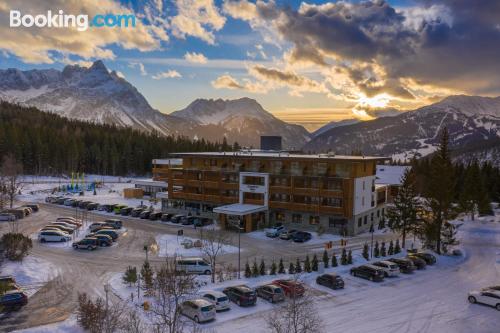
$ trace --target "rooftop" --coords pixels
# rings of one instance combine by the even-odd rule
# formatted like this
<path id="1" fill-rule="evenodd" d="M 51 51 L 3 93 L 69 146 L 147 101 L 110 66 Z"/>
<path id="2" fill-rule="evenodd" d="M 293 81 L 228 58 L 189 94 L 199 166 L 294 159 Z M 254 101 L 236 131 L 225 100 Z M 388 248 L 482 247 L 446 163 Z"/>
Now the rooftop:
<path id="1" fill-rule="evenodd" d="M 249 151 L 223 152 L 194 152 L 174 153 L 170 156 L 183 157 L 196 156 L 219 157 L 230 156 L 247 157 L 276 158 L 295 159 L 313 159 L 336 160 L 361 161 L 371 160 L 372 161 L 378 161 L 389 160 L 389 157 L 373 156 L 359 156 L 328 154 L 312 154 L 294 153 L 278 151 L 247 150 Z"/>
<path id="2" fill-rule="evenodd" d="M 401 166 L 381 165 L 377 165 L 375 184 L 396 185 L 401 185 L 401 179 L 407 169 L 411 167 L 407 166 Z"/>

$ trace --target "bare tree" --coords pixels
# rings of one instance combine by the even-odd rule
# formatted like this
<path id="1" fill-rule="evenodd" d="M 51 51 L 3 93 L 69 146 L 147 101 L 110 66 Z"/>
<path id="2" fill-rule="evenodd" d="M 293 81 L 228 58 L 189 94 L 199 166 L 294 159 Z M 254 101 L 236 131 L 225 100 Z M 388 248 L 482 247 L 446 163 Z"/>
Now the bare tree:
<path id="1" fill-rule="evenodd" d="M 175 255 L 174 258 L 168 260 L 160 268 L 156 270 L 156 274 L 153 287 L 154 299 L 151 308 L 152 321 L 154 325 L 154 331 L 158 333 L 179 333 L 184 332 L 188 329 L 186 321 L 181 318 L 181 303 L 187 298 L 194 295 L 196 291 L 195 277 L 184 272 L 176 271 L 175 266 Z"/>
<path id="2" fill-rule="evenodd" d="M 314 305 L 314 299 L 307 291 L 303 296 L 291 297 L 286 300 L 284 305 L 274 310 L 267 316 L 266 321 L 267 326 L 272 333 L 317 333 L 322 332 L 322 321 L 317 312 Z M 293 279 L 298 280 L 298 274 Z"/>
<path id="3" fill-rule="evenodd" d="M 4 209 L 7 205 L 8 200 L 7 199 L 7 189 L 5 177 L 3 176 L 1 168 L 0 169 L 0 211 Z"/>
<path id="4" fill-rule="evenodd" d="M 202 246 L 201 250 L 209 263 L 211 267 L 212 283 L 215 283 L 216 269 L 217 258 L 225 253 L 225 246 L 230 240 L 227 233 L 222 232 L 218 230 L 209 230 L 205 232 L 202 242 Z"/>
<path id="5" fill-rule="evenodd" d="M 13 206 L 14 200 L 21 190 L 22 188 L 22 183 L 20 177 L 23 171 L 22 165 L 17 161 L 13 155 L 7 155 L 3 160 L 0 170 L 3 180 L 3 188 L 2 192 L 8 199 L 11 209 Z"/>

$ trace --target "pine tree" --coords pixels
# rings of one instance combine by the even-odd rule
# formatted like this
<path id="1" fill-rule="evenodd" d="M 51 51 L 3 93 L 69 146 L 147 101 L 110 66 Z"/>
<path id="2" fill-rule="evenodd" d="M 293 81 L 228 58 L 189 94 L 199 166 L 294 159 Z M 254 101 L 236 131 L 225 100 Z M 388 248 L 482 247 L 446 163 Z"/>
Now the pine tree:
<path id="1" fill-rule="evenodd" d="M 312 263 L 311 267 L 312 271 L 318 271 L 318 259 L 316 254 L 313 255 Z"/>
<path id="2" fill-rule="evenodd" d="M 347 265 L 347 253 L 345 248 L 342 249 L 341 258 L 341 265 Z"/>
<path id="3" fill-rule="evenodd" d="M 389 221 L 389 225 L 390 229 L 401 233 L 402 237 L 403 247 L 405 247 L 406 236 L 410 232 L 414 232 L 418 223 L 417 214 L 420 208 L 420 204 L 418 198 L 416 188 L 416 175 L 412 168 L 407 168 L 404 173 L 401 179 L 402 183 L 395 198 L 394 197 L 393 207 L 387 210 L 387 217 Z"/>
<path id="4" fill-rule="evenodd" d="M 382 242 L 381 244 L 380 255 L 383 257 L 387 256 L 386 245 L 385 247 L 385 242 Z"/>
<path id="5" fill-rule="evenodd" d="M 256 259 L 255 258 L 252 266 L 252 277 L 258 277 L 260 273 L 259 269 L 257 265 Z"/>
<path id="6" fill-rule="evenodd" d="M 399 239 L 397 239 L 396 242 L 394 250 L 394 254 L 397 254 L 401 252 L 401 249 L 399 243 Z"/>
<path id="7" fill-rule="evenodd" d="M 259 273 L 262 277 L 263 276 L 267 274 L 266 269 L 265 263 L 263 258 L 262 258 L 260 264 L 259 269 Z"/>
<path id="8" fill-rule="evenodd" d="M 245 271 L 244 275 L 246 278 L 250 278 L 252 276 L 252 272 L 248 261 L 247 260 L 245 267 Z"/>
<path id="9" fill-rule="evenodd" d="M 285 270 L 283 260 L 284 259 L 280 258 L 278 269 L 278 273 L 280 274 L 284 274 L 285 272 Z"/>
<path id="10" fill-rule="evenodd" d="M 369 248 L 367 243 L 365 243 L 363 247 L 362 255 L 368 262 L 369 258 Z"/>
<path id="11" fill-rule="evenodd" d="M 389 244 L 388 253 L 388 255 L 393 255 L 394 253 L 394 243 L 392 239 Z"/>
<path id="12" fill-rule="evenodd" d="M 353 264 L 352 251 L 350 250 L 348 251 L 347 260 L 347 264 Z"/>
<path id="13" fill-rule="evenodd" d="M 304 271 L 308 273 L 310 273 L 312 271 L 311 267 L 311 263 L 309 257 L 309 255 L 306 255 L 306 258 L 304 264 Z"/>
<path id="14" fill-rule="evenodd" d="M 333 253 L 332 256 L 332 267 L 337 267 L 338 265 L 338 263 L 337 258 L 335 253 Z"/>
<path id="15" fill-rule="evenodd" d="M 141 269 L 141 275 L 142 285 L 145 290 L 149 293 L 152 290 L 153 286 L 153 272 L 150 265 L 148 261 L 145 261 Z"/>
<path id="16" fill-rule="evenodd" d="M 288 272 L 288 274 L 295 274 L 295 267 L 293 263 L 294 262 L 290 262 Z"/>
<path id="17" fill-rule="evenodd" d="M 327 268 L 329 267 L 329 260 L 330 262 L 327 251 L 325 250 L 324 249 L 322 260 L 324 264 L 324 267 Z"/>
<path id="18" fill-rule="evenodd" d="M 378 241 L 376 241 L 375 246 L 373 251 L 374 253 L 373 252 L 374 257 L 378 258 L 379 256 L 380 258 L 380 254 L 379 245 Z"/>
<path id="19" fill-rule="evenodd" d="M 303 270 L 299 259 L 298 258 L 296 259 L 295 272 L 297 273 L 301 273 Z"/>
<path id="20" fill-rule="evenodd" d="M 274 260 L 273 261 L 271 266 L 270 275 L 276 275 L 277 271 L 277 266 Z"/>
<path id="21" fill-rule="evenodd" d="M 137 282 L 138 277 L 137 276 L 137 271 L 136 267 L 128 266 L 123 276 L 123 282 L 129 285 L 129 287 L 130 287 Z"/>

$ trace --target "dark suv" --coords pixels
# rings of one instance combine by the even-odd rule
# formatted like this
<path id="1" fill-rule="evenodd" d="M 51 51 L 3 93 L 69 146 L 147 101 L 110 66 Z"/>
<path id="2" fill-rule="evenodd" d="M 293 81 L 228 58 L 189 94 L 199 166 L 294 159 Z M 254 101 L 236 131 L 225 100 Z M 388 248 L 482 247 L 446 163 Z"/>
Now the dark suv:
<path id="1" fill-rule="evenodd" d="M 334 289 L 343 289 L 344 287 L 344 283 L 343 279 L 339 276 L 335 274 L 326 273 L 328 274 L 323 274 L 317 277 L 316 282 L 318 285 L 322 285 L 329 288 Z"/>
<path id="2" fill-rule="evenodd" d="M 292 236 L 292 240 L 295 242 L 304 242 L 309 241 L 312 237 L 312 235 L 308 232 L 300 231 L 296 231 Z"/>
<path id="3" fill-rule="evenodd" d="M 433 255 L 429 253 L 421 252 L 416 252 L 411 254 L 424 260 L 425 260 L 428 265 L 432 265 L 436 263 L 436 257 Z"/>
<path id="4" fill-rule="evenodd" d="M 19 290 L 10 290 L 12 291 L 7 291 L 7 292 L 0 296 L 0 307 L 6 308 L 9 309 L 17 309 L 27 304 L 28 302 L 28 296 L 23 292 Z"/>
<path id="5" fill-rule="evenodd" d="M 376 266 L 367 264 L 368 265 L 364 265 L 352 268 L 349 273 L 354 276 L 363 278 L 367 279 L 371 281 L 379 282 L 384 280 L 384 271 Z"/>
<path id="6" fill-rule="evenodd" d="M 98 240 L 95 238 L 85 238 L 81 240 L 73 243 L 73 245 L 72 245 L 74 249 L 80 249 L 95 250 L 98 246 Z"/>
<path id="7" fill-rule="evenodd" d="M 236 286 L 228 287 L 223 290 L 223 293 L 227 295 L 230 301 L 235 303 L 240 306 L 251 306 L 255 305 L 257 300 L 256 293 L 252 289 L 245 285 Z"/>
<path id="8" fill-rule="evenodd" d="M 102 246 L 106 247 L 111 246 L 113 242 L 112 238 L 108 235 L 103 234 L 91 233 L 85 236 L 88 238 L 96 238 L 99 245 L 99 246 L 103 247 Z"/>
<path id="9" fill-rule="evenodd" d="M 387 260 L 395 263 L 399 266 L 402 273 L 409 274 L 413 272 L 416 268 L 411 260 L 407 259 L 399 258 L 392 258 Z"/>

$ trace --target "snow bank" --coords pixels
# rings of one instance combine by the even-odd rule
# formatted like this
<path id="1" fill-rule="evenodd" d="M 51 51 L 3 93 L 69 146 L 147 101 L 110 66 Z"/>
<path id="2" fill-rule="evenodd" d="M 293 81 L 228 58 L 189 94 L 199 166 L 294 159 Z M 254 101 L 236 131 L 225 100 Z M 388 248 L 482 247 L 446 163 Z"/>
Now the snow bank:
<path id="1" fill-rule="evenodd" d="M 172 256 L 175 254 L 179 256 L 193 256 L 202 257 L 203 253 L 201 249 L 193 247 L 191 248 L 186 248 L 181 244 L 184 242 L 189 241 L 193 243 L 199 239 L 167 234 L 156 235 L 156 248 L 159 257 L 163 257 Z M 221 254 L 238 253 L 238 247 L 230 245 L 224 245 L 222 249 Z"/>

